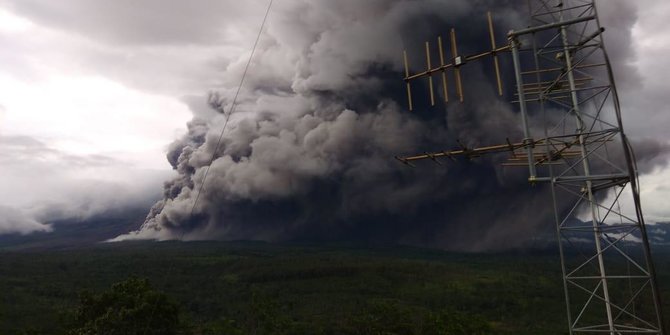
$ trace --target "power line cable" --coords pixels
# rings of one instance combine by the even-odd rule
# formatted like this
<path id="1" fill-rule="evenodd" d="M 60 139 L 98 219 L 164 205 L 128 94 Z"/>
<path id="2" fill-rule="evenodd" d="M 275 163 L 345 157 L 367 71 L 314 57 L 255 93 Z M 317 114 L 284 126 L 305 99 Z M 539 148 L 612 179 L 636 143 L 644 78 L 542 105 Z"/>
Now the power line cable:
<path id="1" fill-rule="evenodd" d="M 225 119 L 223 127 L 217 141 L 214 152 L 212 154 L 208 165 L 206 166 L 204 175 L 201 184 L 196 193 L 196 197 L 190 211 L 189 217 L 192 217 L 201 194 L 204 188 L 209 171 L 211 166 L 216 159 L 216 155 L 220 147 L 231 116 L 234 112 L 237 105 L 237 101 L 251 64 L 254 55 L 256 50 L 266 23 L 274 0 L 270 0 L 266 10 L 261 24 L 250 54 L 246 64 L 239 84 L 233 99 L 229 112 L 225 114 Z M 154 305 L 148 321 L 143 333 L 146 335 L 154 318 L 157 306 Z M 167 282 L 176 265 L 174 262 L 165 274 L 164 287 Z M 178 240 L 184 239 L 185 231 L 182 231 Z"/>
<path id="2" fill-rule="evenodd" d="M 225 121 L 213 153 L 205 171 L 202 182 L 196 196 L 194 203 L 190 212 L 190 216 L 192 216 L 195 208 L 202 192 L 212 163 L 213 163 L 216 158 L 216 154 L 220 146 L 230 119 L 230 116 L 234 113 L 238 97 L 247 75 L 249 68 L 266 22 L 269 15 L 273 0 L 270 0 L 261 25 L 251 52 L 247 62 L 235 95 L 232 102 L 231 107 L 225 118 Z"/>

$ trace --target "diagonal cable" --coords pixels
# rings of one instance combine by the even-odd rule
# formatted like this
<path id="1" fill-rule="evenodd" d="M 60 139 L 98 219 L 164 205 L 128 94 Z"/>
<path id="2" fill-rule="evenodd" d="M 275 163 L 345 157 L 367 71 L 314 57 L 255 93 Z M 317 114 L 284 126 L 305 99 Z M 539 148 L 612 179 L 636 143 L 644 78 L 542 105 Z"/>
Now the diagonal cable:
<path id="1" fill-rule="evenodd" d="M 225 115 L 225 119 L 223 127 L 217 141 L 215 149 L 206 168 L 201 184 L 197 191 L 195 199 L 189 215 L 189 218 L 193 216 L 194 211 L 204 187 L 210 168 L 216 158 L 216 154 L 220 147 L 228 124 L 231 116 L 235 110 L 239 94 L 243 85 L 261 36 L 271 9 L 274 0 L 270 0 L 254 43 L 239 84 L 231 105 L 229 112 Z M 143 333 L 145 335 L 147 334 L 153 321 L 157 307 L 158 306 L 154 305 L 150 314 L 149 319 Z M 164 278 L 164 284 L 166 284 L 176 265 L 176 263 L 172 263 L 166 272 Z M 180 241 L 185 235 L 185 231 L 182 231 L 179 238 Z"/>

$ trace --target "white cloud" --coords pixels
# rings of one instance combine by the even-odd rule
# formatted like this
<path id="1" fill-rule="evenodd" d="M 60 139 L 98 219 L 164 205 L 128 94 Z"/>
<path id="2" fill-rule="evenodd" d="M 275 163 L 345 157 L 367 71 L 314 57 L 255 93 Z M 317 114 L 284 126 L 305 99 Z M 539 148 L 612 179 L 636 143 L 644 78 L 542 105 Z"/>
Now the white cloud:
<path id="1" fill-rule="evenodd" d="M 661 138 L 670 142 L 670 135 L 667 131 L 667 126 L 670 122 L 670 114 L 667 109 L 670 104 L 670 97 L 667 93 L 670 88 L 670 63 L 665 60 L 670 52 L 670 29 L 667 24 L 667 19 L 670 15 L 670 3 L 662 0 L 643 0 L 634 2 L 638 12 L 638 19 L 632 30 L 632 45 L 629 46 L 635 55 L 633 63 L 642 78 L 640 84 L 623 91 L 622 95 L 624 108 L 624 118 L 628 132 L 632 136 Z"/>
<path id="2" fill-rule="evenodd" d="M 0 234 L 13 233 L 26 234 L 35 231 L 51 231 L 51 226 L 40 223 L 28 214 L 20 210 L 10 207 L 0 205 Z"/>
<path id="3" fill-rule="evenodd" d="M 632 31 L 632 43 L 629 47 L 635 56 L 632 62 L 640 75 L 641 83 L 619 91 L 622 97 L 624 125 L 628 135 L 634 138 L 653 138 L 666 143 L 670 142 L 670 133 L 666 130 L 670 124 L 670 114 L 668 108 L 670 104 L 670 96 L 668 92 L 670 88 L 670 64 L 665 60 L 670 53 L 670 29 L 667 24 L 667 20 L 670 15 L 670 3 L 663 0 L 642 0 L 631 3 L 637 8 L 637 19 Z M 663 166 L 640 176 L 642 208 L 647 223 L 653 223 L 663 221 L 670 221 L 670 210 L 667 205 L 667 201 L 670 197 L 670 166 Z M 634 218 L 634 210 L 631 197 L 626 193 L 621 202 L 622 211 L 628 215 Z M 601 7 L 606 4 L 601 1 Z M 609 35 L 610 39 L 617 37 Z"/>
<path id="4" fill-rule="evenodd" d="M 184 104 L 173 98 L 149 94 L 126 88 L 120 84 L 101 77 L 85 77 L 57 75 L 52 75 L 43 81 L 28 83 L 4 76 L 0 76 L 0 102 L 3 108 L 0 130 L 2 134 L 11 135 L 22 134 L 46 140 L 56 149 L 78 154 L 132 154 L 149 153 L 149 156 L 136 163 L 146 166 L 156 167 L 166 141 L 176 136 L 190 116 L 188 109 Z"/>
<path id="5" fill-rule="evenodd" d="M 19 17 L 8 12 L 4 10 L 0 10 L 0 32 L 5 33 L 11 33 L 24 32 L 28 30 L 32 26 L 32 22 L 26 19 Z"/>
<path id="6" fill-rule="evenodd" d="M 249 48 L 266 1 L 256 1 L 235 5 L 219 1 L 201 0 L 194 2 L 130 1 L 97 2 L 73 0 L 50 3 L 28 0 L 14 1 L 0 1 L 0 41 L 4 45 L 0 52 L 0 138 L 4 139 L 0 185 L 0 200 L 18 216 L 0 232 L 18 231 L 22 221 L 27 231 L 44 229 L 37 223 L 67 216 L 85 217 L 108 209 L 151 202 L 160 195 L 162 182 L 172 173 L 164 154 L 168 145 L 186 131 L 185 124 L 192 116 L 189 106 L 194 106 L 194 95 L 202 95 L 223 82 L 239 80 L 219 76 L 231 64 L 236 64 Z"/>
<path id="7" fill-rule="evenodd" d="M 641 175 L 639 179 L 641 204 L 646 224 L 654 224 L 660 222 L 670 222 L 670 209 L 667 204 L 667 199 L 670 199 L 670 186 L 668 182 L 670 179 L 670 168 L 664 167 L 660 167 L 648 173 Z M 634 219 L 636 216 L 631 193 L 630 186 L 626 186 L 617 204 L 614 202 L 615 198 L 615 192 L 609 194 L 607 200 L 603 201 L 601 204 L 607 207 L 611 206 L 614 211 L 619 212 L 629 218 Z M 619 223 L 619 218 L 612 213 L 606 221 L 609 223 Z M 580 219 L 585 220 L 590 220 L 590 214 L 585 210 L 580 214 Z M 600 208 L 600 215 L 604 216 L 607 211 L 605 208 Z M 624 223 L 629 223 L 624 217 Z"/>
<path id="8" fill-rule="evenodd" d="M 55 149 L 33 138 L 25 136 L 0 136 L 0 151 L 4 152 L 0 160 L 0 191 L 0 203 L 18 213 L 13 217 L 24 217 L 44 223 L 59 219 L 70 218 L 85 218 L 108 210 L 149 205 L 151 200 L 159 196 L 161 182 L 172 173 L 167 170 L 143 169 L 123 160 L 97 154 L 89 155 L 77 155 Z M 27 227 L 39 228 L 38 224 Z"/>
<path id="9" fill-rule="evenodd" d="M 49 229 L 42 223 L 67 217 L 85 217 L 116 208 L 127 206 L 149 205 L 151 200 L 159 196 L 162 181 L 168 177 L 171 169 L 164 156 L 167 144 L 184 132 L 184 124 L 191 116 L 188 106 L 177 95 L 155 90 L 141 90 L 132 78 L 142 78 L 141 64 L 127 69 L 124 75 L 114 75 L 124 64 L 124 58 L 133 58 L 130 54 L 67 31 L 54 30 L 0 8 L 0 39 L 5 47 L 0 52 L 0 135 L 2 151 L 0 170 L 0 202 L 4 205 L 0 233 L 44 231 Z M 174 81 L 163 77 L 145 81 L 148 86 L 151 82 L 184 83 L 173 72 Z M 104 65 L 99 59 L 109 61 Z M 177 83 L 175 87 L 187 87 Z"/>
<path id="10" fill-rule="evenodd" d="M 670 168 L 666 167 L 641 176 L 640 180 L 641 188 L 642 207 L 645 218 L 649 223 L 666 222 L 670 222 L 670 207 L 668 207 L 668 199 L 670 199 Z M 632 209 L 629 204 L 626 205 Z"/>

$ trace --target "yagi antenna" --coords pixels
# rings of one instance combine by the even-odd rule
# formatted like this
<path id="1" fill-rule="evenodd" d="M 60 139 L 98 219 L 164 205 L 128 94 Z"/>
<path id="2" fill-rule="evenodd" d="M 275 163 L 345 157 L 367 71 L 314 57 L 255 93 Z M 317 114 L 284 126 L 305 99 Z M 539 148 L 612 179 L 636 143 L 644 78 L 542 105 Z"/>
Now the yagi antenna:
<path id="1" fill-rule="evenodd" d="M 503 91 L 501 78 L 500 71 L 500 67 L 496 49 L 496 44 L 494 31 L 493 24 L 492 15 L 490 11 L 486 13 L 487 15 L 490 37 L 492 48 L 492 52 L 494 63 L 494 68 L 496 76 L 498 91 L 499 96 L 503 96 Z"/>
<path id="2" fill-rule="evenodd" d="M 411 86 L 409 78 L 409 68 L 407 54 L 406 50 L 404 50 L 403 53 L 403 58 L 405 70 L 405 77 L 406 87 L 408 99 L 408 106 L 410 111 L 414 110 L 413 109 L 412 97 L 411 90 Z"/>
<path id="3" fill-rule="evenodd" d="M 430 71 L 432 68 L 431 64 L 430 51 L 430 46 L 428 41 L 425 42 L 426 55 L 427 69 L 428 73 L 429 85 L 430 96 L 431 106 L 435 105 L 434 95 L 433 82 L 432 75 Z"/>
<path id="4" fill-rule="evenodd" d="M 458 53 L 456 37 L 455 29 L 453 27 L 450 32 L 451 36 L 451 47 L 453 59 L 454 69 L 456 81 L 456 85 L 457 93 L 459 97 L 459 101 L 462 103 L 464 100 L 463 90 L 460 71 L 460 67 L 465 64 L 463 57 L 459 56 Z"/>
<path id="5" fill-rule="evenodd" d="M 440 60 L 440 65 L 442 69 L 441 77 L 442 75 L 443 94 L 445 103 L 449 101 L 448 88 L 446 71 L 445 67 L 444 54 L 443 49 L 442 40 L 441 36 L 438 36 L 438 44 Z"/>
<path id="6" fill-rule="evenodd" d="M 428 81 L 430 102 L 431 106 L 435 106 L 435 95 L 433 75 L 440 71 L 442 82 L 442 92 L 445 103 L 449 102 L 449 88 L 448 83 L 447 70 L 453 69 L 456 92 L 459 102 L 464 103 L 464 92 L 461 72 L 460 68 L 470 62 L 488 56 L 493 56 L 494 68 L 498 94 L 503 96 L 503 90 L 498 57 L 498 53 L 503 52 L 510 51 L 510 45 L 498 48 L 496 44 L 492 16 L 490 11 L 487 14 L 488 27 L 491 43 L 491 50 L 481 53 L 469 56 L 459 55 L 455 28 L 450 30 L 451 61 L 448 63 L 445 62 L 444 48 L 441 35 L 437 37 L 437 43 L 440 59 L 440 63 L 438 67 L 433 67 L 431 60 L 431 50 L 429 41 L 425 41 L 426 65 L 426 70 L 422 72 L 411 74 L 406 50 L 403 51 L 403 61 L 405 69 L 405 75 L 404 79 L 406 86 L 409 110 L 413 111 L 413 102 L 411 86 L 411 81 L 421 78 L 427 77 Z"/>

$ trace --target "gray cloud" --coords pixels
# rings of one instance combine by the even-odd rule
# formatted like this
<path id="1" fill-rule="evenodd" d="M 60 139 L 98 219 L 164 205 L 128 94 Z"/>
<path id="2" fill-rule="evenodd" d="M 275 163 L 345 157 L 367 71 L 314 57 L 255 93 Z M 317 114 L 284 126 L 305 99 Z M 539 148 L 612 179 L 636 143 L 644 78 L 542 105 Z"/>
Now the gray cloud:
<path id="1" fill-rule="evenodd" d="M 55 168 L 66 168 L 107 167 L 118 165 L 122 165 L 122 162 L 112 157 L 99 154 L 85 155 L 77 155 L 69 154 L 59 150 L 51 148 L 44 143 L 32 137 L 22 135 L 4 136 L 0 135 L 0 149 L 4 154 L 0 159 L 0 164 L 19 166 L 37 161 L 51 164 Z"/>
<path id="2" fill-rule="evenodd" d="M 670 89 L 670 84 L 667 79 L 670 69 L 668 62 L 662 61 L 670 51 L 670 32 L 666 23 L 670 8 L 666 1 L 659 0 L 643 0 L 632 2 L 617 2 L 611 6 L 605 6 L 610 3 L 601 1 L 600 10 L 604 17 L 603 21 L 608 27 L 612 26 L 616 29 L 608 29 L 606 40 L 608 48 L 616 48 L 612 58 L 615 65 L 615 75 L 623 87 L 620 91 L 624 108 L 624 117 L 626 128 L 631 136 L 661 139 L 665 141 L 670 141 L 667 130 L 670 119 L 667 107 L 670 103 L 670 98 L 667 93 Z M 631 32 L 630 25 L 634 27 L 635 37 Z M 637 18 L 637 22 L 630 22 L 633 17 Z M 630 72 L 631 67 L 635 69 L 635 73 Z"/>
<path id="3" fill-rule="evenodd" d="M 636 56 L 635 49 L 631 47 L 633 44 L 632 27 L 639 20 L 636 6 L 634 2 L 622 0 L 610 0 L 606 2 L 598 2 L 598 13 L 601 20 L 601 24 L 606 27 L 606 31 L 604 39 L 612 64 L 615 69 L 615 76 L 619 89 L 626 91 L 639 86 L 642 81 L 641 75 L 633 62 Z"/>
<path id="4" fill-rule="evenodd" d="M 1 207 L 0 234 L 16 232 L 24 234 L 33 231 L 48 231 L 50 222 L 70 218 L 85 219 L 101 213 L 128 208 L 148 208 L 159 195 L 157 191 L 162 179 L 167 178 L 169 173 L 158 171 L 137 169 L 120 159 L 104 155 L 73 155 L 54 148 L 35 138 L 27 136 L 0 136 L 0 149 L 3 153 L 0 159 L 0 173 L 3 177 L 0 181 L 0 197 Z"/>
<path id="5" fill-rule="evenodd" d="M 168 146 L 168 161 L 179 175 L 165 183 L 163 199 L 154 205 L 142 229 L 129 237 L 207 239 L 359 239 L 435 245 L 449 248 L 475 250 L 516 244 L 518 232 L 538 230 L 537 218 L 547 216 L 540 189 L 527 187 L 523 172 L 498 168 L 499 156 L 410 170 L 391 159 L 394 155 L 453 147 L 456 139 L 469 146 L 499 143 L 507 137 L 519 139 L 518 116 L 512 107 L 495 97 L 487 67 L 471 65 L 463 74 L 467 78 L 466 105 L 449 104 L 447 111 L 427 108 L 420 83 L 415 88 L 419 113 L 404 112 L 403 84 L 399 79 L 400 51 L 407 46 L 414 68 L 423 67 L 422 42 L 457 27 L 463 53 L 488 47 L 466 41 L 486 41 L 485 11 L 494 6 L 498 31 L 525 25 L 514 1 L 449 1 L 405 1 L 396 0 L 351 1 L 277 1 L 221 148 L 214 150 L 225 118 L 208 107 L 201 93 L 217 87 L 224 110 L 228 112 L 266 3 L 262 1 L 239 3 L 204 1 L 186 3 L 178 1 L 117 2 L 105 3 L 72 0 L 53 5 L 30 1 L 4 1 L 10 10 L 54 30 L 51 34 L 65 38 L 68 55 L 78 55 L 71 60 L 50 48 L 50 40 L 43 41 L 44 57 L 64 58 L 62 67 L 96 67 L 103 74 L 139 89 L 181 96 L 195 113 L 187 135 Z M 628 2 L 618 0 L 600 12 L 608 28 L 607 42 L 624 90 L 637 87 L 641 79 L 632 63 L 635 54 L 630 51 L 631 26 L 636 20 L 635 8 Z M 659 165 L 655 158 L 665 149 L 651 141 L 638 155 L 649 161 L 648 168 Z M 191 216 L 194 197 L 208 165 L 211 170 L 200 201 Z M 13 49 L 23 50 L 28 47 L 20 42 Z M 88 156 L 83 164 L 96 164 Z"/>
<path id="6" fill-rule="evenodd" d="M 226 1 L 202 0 L 185 2 L 181 1 L 173 1 L 151 0 L 139 2 L 127 0 L 109 2 L 104 1 L 68 0 L 57 3 L 29 0 L 27 1 L 2 1 L 3 5 L 18 14 L 27 17 L 40 24 L 109 43 L 127 45 L 172 45 L 220 43 L 231 37 L 225 34 L 227 28 L 232 25 L 239 24 L 244 20 L 258 16 L 263 5 L 263 1 L 248 1 L 241 5 Z"/>
<path id="7" fill-rule="evenodd" d="M 87 75 L 100 75 L 144 91 L 176 96 L 200 93 L 218 85 L 218 76 L 212 73 L 215 67 L 226 68 L 237 57 L 222 57 L 222 55 L 239 55 L 247 50 L 254 34 L 253 29 L 247 29 L 256 16 L 260 17 L 265 1 L 252 1 L 238 2 L 203 0 L 187 2 L 179 1 L 88 1 L 70 0 L 53 3 L 38 1 L 2 0 L 0 4 L 2 8 L 33 22 L 36 28 L 22 36 L 0 34 L 0 39 L 5 47 L 0 53 L 0 59 L 7 64 L 14 64 L 8 69 L 12 74 L 23 79 L 38 77 L 47 63 L 51 70 Z"/>
<path id="8" fill-rule="evenodd" d="M 15 208 L 6 206 L 0 205 L 0 234 L 14 233 L 27 234 L 36 231 L 51 231 L 51 226 L 43 224 L 34 219 L 31 215 Z"/>
<path id="9" fill-rule="evenodd" d="M 486 26 L 483 17 L 472 17 L 478 9 L 483 15 L 489 2 L 453 1 L 449 11 L 436 11 L 442 3 L 432 2 L 374 1 L 363 4 L 346 2 L 294 2 L 275 9 L 235 112 L 218 151 L 216 145 L 224 119 L 222 114 L 199 112 L 189 127 L 189 134 L 171 145 L 168 159 L 180 176 L 166 183 L 164 198 L 154 206 L 141 230 L 119 238 L 250 239 L 281 240 L 294 239 L 338 239 L 411 243 L 466 250 L 508 247 L 526 242 L 517 233 L 524 230 L 528 237 L 540 229 L 537 219 L 552 217 L 542 187 L 528 188 L 523 172 L 499 168 L 501 156 L 410 169 L 393 160 L 393 155 L 452 148 L 456 139 L 468 146 L 505 142 L 505 137 L 520 138 L 518 115 L 510 105 L 497 99 L 485 66 L 473 65 L 467 69 L 466 100 L 465 105 L 449 104 L 446 116 L 440 108 L 430 109 L 417 96 L 418 113 L 407 113 L 397 102 L 404 102 L 402 82 L 398 79 L 402 47 L 420 51 L 424 39 L 434 39 L 437 31 L 446 32 L 451 25 L 471 28 L 463 33 L 461 49 L 468 53 L 487 47 L 465 41 L 485 40 Z M 227 66 L 220 93 L 223 110 L 228 111 L 244 63 L 242 58 L 232 66 Z M 520 24 L 520 16 L 506 3 L 496 2 L 496 12 L 507 14 L 496 22 L 502 32 Z M 193 206 L 207 169 L 209 174 L 198 203 Z M 660 151 L 652 148 L 643 155 L 656 156 Z"/>

